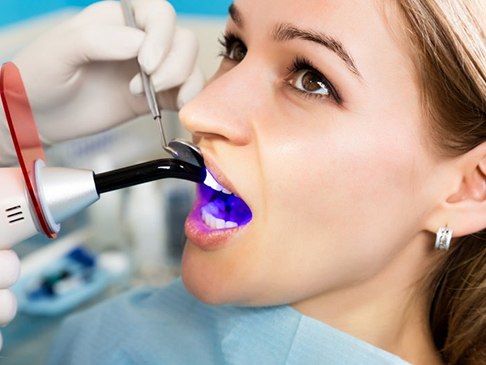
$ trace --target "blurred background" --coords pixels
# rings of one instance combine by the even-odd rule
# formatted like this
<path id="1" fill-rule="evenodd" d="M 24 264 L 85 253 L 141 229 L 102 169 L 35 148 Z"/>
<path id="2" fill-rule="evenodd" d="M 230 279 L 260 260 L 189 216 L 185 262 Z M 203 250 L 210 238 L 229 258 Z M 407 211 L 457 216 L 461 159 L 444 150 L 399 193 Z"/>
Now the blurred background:
<path id="1" fill-rule="evenodd" d="M 191 206 L 194 195 L 194 184 L 179 180 L 164 180 L 105 194 L 101 200 L 83 212 L 63 223 L 57 240 L 49 240 L 39 235 L 14 246 L 21 259 L 22 265 L 22 277 L 13 289 L 18 298 L 19 312 L 13 322 L 1 330 L 4 336 L 4 348 L 0 353 L 0 365 L 43 364 L 51 342 L 63 318 L 76 311 L 89 307 L 122 291 L 142 285 L 162 286 L 178 275 L 180 257 L 185 239 L 183 229 L 184 220 Z M 65 166 L 91 169 L 97 173 L 165 156 L 160 147 L 157 125 L 146 115 L 115 129 L 93 136 L 55 145 L 46 150 L 48 166 Z M 5 62 L 40 33 L 61 22 L 95 1 L 91 0 L 2 0 L 0 15 L 0 61 Z M 199 64 L 208 78 L 213 74 L 219 63 L 218 54 L 220 50 L 217 40 L 223 30 L 230 0 L 193 1 L 189 0 L 169 0 L 178 12 L 179 25 L 192 29 L 200 41 Z M 188 137 L 180 124 L 176 113 L 163 111 L 163 115 L 170 137 Z"/>

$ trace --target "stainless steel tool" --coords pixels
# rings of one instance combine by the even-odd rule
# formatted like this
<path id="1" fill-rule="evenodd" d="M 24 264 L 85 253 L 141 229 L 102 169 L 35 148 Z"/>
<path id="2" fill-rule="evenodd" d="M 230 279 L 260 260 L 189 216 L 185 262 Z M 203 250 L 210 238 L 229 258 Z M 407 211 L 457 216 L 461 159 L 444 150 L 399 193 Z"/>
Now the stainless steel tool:
<path id="1" fill-rule="evenodd" d="M 199 148 L 190 142 L 178 138 L 171 140 L 168 144 L 165 134 L 160 109 L 157 100 L 156 93 L 152 82 L 150 76 L 146 74 L 140 65 L 139 66 L 144 91 L 153 118 L 158 124 L 161 136 L 161 144 L 164 150 L 175 158 L 182 160 L 200 167 L 204 167 L 204 161 Z M 131 27 L 138 29 L 135 19 L 130 0 L 120 0 L 126 24 Z"/>

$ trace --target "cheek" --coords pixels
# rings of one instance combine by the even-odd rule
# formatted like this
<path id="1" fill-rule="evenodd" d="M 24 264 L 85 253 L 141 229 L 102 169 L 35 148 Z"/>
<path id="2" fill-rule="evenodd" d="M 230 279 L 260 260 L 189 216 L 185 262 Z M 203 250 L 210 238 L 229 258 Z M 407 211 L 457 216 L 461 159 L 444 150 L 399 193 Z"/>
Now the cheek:
<path id="1" fill-rule="evenodd" d="M 273 241 L 280 251 L 283 247 L 293 254 L 287 259 L 296 263 L 295 270 L 304 271 L 311 269 L 297 266 L 299 262 L 314 262 L 313 257 L 319 257 L 313 269 L 328 272 L 331 267 L 336 269 L 334 262 L 339 262 L 342 267 L 333 272 L 339 273 L 345 268 L 360 267 L 359 276 L 374 271 L 400 249 L 405 234 L 415 222 L 413 195 L 420 178 L 416 173 L 415 155 L 418 154 L 416 139 L 412 134 L 401 133 L 401 139 L 391 138 L 396 134 L 382 131 L 372 134 L 342 129 L 328 134 L 312 134 L 295 138 L 295 140 L 305 140 L 306 144 L 281 144 L 265 171 L 270 182 L 267 194 L 269 236 L 278 237 Z"/>
<path id="2" fill-rule="evenodd" d="M 408 147 L 398 140 L 383 140 L 379 137 L 369 136 L 365 140 L 361 137 L 351 138 L 345 132 L 342 136 L 335 135 L 331 138 L 317 138 L 314 142 L 312 136 L 305 137 L 306 144 L 281 146 L 264 169 L 267 181 L 270 181 L 266 195 L 280 208 L 301 208 L 307 211 L 311 206 L 315 212 L 326 212 L 326 206 L 321 203 L 329 203 L 336 208 L 345 208 L 351 204 L 371 204 L 370 208 L 382 205 L 383 201 L 388 199 L 401 201 L 403 197 L 396 193 L 408 191 L 414 184 L 414 156 L 413 147 Z"/>

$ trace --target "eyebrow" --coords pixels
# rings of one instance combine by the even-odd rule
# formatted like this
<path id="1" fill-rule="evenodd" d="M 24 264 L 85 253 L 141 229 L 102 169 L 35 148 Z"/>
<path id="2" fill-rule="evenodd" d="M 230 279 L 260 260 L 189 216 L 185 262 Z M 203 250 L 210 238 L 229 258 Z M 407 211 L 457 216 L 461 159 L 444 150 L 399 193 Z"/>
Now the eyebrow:
<path id="1" fill-rule="evenodd" d="M 286 41 L 296 39 L 300 39 L 316 43 L 325 47 L 336 54 L 340 58 L 341 58 L 351 72 L 360 78 L 362 77 L 353 60 L 353 59 L 340 41 L 326 34 L 310 30 L 306 30 L 298 28 L 290 24 L 279 24 L 274 29 L 272 33 L 274 41 Z"/>
<path id="2" fill-rule="evenodd" d="M 235 24 L 241 27 L 243 26 L 243 23 L 241 14 L 237 7 L 236 7 L 234 3 L 232 3 L 229 7 L 228 12 L 231 18 Z"/>
<path id="3" fill-rule="evenodd" d="M 336 54 L 340 58 L 341 58 L 351 72 L 362 80 L 362 76 L 355 64 L 353 59 L 342 43 L 331 36 L 317 31 L 301 29 L 291 24 L 285 23 L 276 25 L 272 32 L 272 36 L 275 41 L 287 41 L 296 39 L 300 39 L 318 44 L 325 47 Z M 236 25 L 243 28 L 243 19 L 241 13 L 234 3 L 230 5 L 228 12 L 231 18 Z"/>

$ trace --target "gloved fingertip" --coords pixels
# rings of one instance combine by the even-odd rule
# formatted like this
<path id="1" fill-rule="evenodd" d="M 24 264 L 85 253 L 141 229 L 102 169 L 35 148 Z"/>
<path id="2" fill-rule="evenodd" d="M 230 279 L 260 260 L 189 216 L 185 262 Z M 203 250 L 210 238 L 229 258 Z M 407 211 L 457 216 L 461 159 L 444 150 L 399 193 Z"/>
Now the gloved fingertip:
<path id="1" fill-rule="evenodd" d="M 20 269 L 21 267 L 19 259 L 17 255 L 14 251 L 10 250 L 0 250 L 0 287 L 5 288 L 10 286 L 14 284 L 18 279 L 20 275 Z"/>
<path id="2" fill-rule="evenodd" d="M 139 95 L 143 93 L 143 87 L 140 75 L 137 74 L 134 78 L 130 81 L 129 86 L 130 93 L 134 95 Z"/>
<path id="3" fill-rule="evenodd" d="M 189 93 L 185 92 L 186 93 L 179 93 L 177 100 L 177 107 L 179 110 L 183 108 L 182 107 L 191 101 L 197 94 L 196 92 Z"/>
<path id="4" fill-rule="evenodd" d="M 177 99 L 177 106 L 179 110 L 186 104 L 191 101 L 194 97 L 198 95 L 204 87 L 205 83 L 205 77 L 199 69 L 196 69 L 186 82 L 186 83 L 182 85 L 179 91 Z"/>
<path id="5" fill-rule="evenodd" d="M 155 52 L 155 51 L 148 48 L 149 47 L 144 47 L 141 51 L 138 58 L 138 61 L 142 68 L 144 72 L 150 75 L 155 71 L 160 62 L 161 58 L 160 52 Z"/>
<path id="6" fill-rule="evenodd" d="M 183 106 L 188 102 L 179 94 L 177 98 L 177 109 L 179 110 L 183 108 Z"/>
<path id="7" fill-rule="evenodd" d="M 15 316 L 17 311 L 17 302 L 15 296 L 10 291 L 6 290 L 0 290 L 0 325 L 4 326 L 10 322 Z"/>

